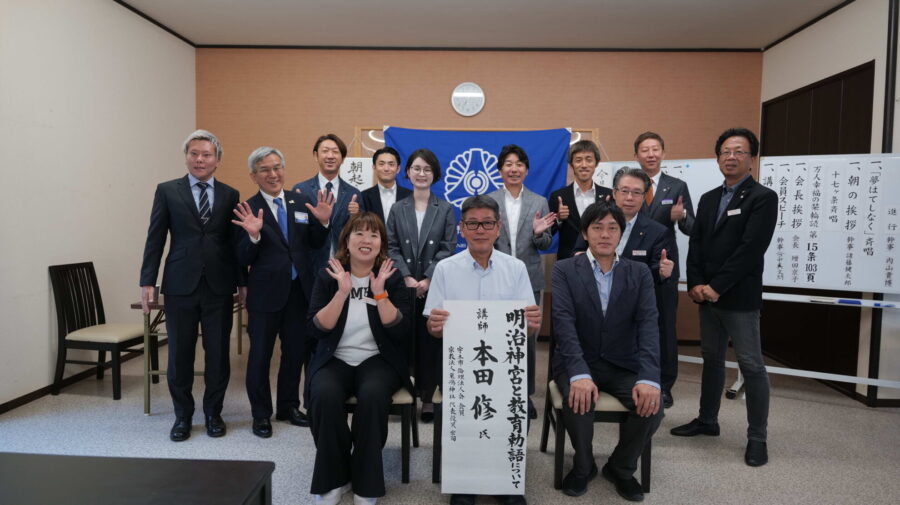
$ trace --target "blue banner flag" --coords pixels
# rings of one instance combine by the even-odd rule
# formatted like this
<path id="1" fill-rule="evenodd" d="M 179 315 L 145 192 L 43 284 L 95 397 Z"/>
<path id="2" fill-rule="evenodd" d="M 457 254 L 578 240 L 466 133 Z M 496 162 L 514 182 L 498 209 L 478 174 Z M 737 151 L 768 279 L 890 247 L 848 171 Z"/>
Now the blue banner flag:
<path id="1" fill-rule="evenodd" d="M 385 145 L 392 147 L 400 153 L 402 167 L 406 162 L 406 158 L 417 149 L 426 148 L 434 152 L 441 164 L 441 179 L 431 187 L 435 195 L 448 201 L 455 207 L 458 221 L 462 202 L 471 195 L 490 193 L 503 187 L 497 156 L 504 145 L 515 144 L 523 148 L 529 159 L 529 170 L 524 183 L 527 188 L 547 198 L 555 190 L 566 184 L 567 156 L 571 134 L 567 129 L 538 130 L 534 131 L 453 131 L 425 130 L 389 127 L 384 130 Z M 410 181 L 401 173 L 397 180 L 403 186 L 412 188 Z M 464 241 L 460 239 L 457 246 L 464 248 Z M 552 252 L 556 250 L 554 237 L 554 246 L 546 252 Z"/>

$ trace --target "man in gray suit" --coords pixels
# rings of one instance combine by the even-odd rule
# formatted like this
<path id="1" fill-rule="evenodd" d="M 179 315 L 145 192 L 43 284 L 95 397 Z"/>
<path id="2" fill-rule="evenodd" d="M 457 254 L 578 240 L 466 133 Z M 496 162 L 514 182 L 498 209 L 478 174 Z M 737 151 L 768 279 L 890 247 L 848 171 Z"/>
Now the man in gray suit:
<path id="1" fill-rule="evenodd" d="M 639 135 L 634 142 L 634 157 L 651 181 L 650 189 L 645 193 L 645 202 L 641 211 L 653 220 L 667 227 L 673 238 L 669 257 L 680 258 L 674 231 L 675 223 L 684 235 L 690 236 L 695 216 L 687 184 L 680 179 L 660 172 L 661 164 L 665 157 L 665 145 L 661 136 L 656 133 L 648 131 Z M 677 377 L 678 366 L 676 320 L 678 296 L 677 283 L 680 274 L 677 261 L 672 276 L 675 282 L 670 282 L 657 289 L 660 332 L 660 357 L 662 394 L 664 407 L 669 409 L 674 403 L 671 390 Z"/>
<path id="2" fill-rule="evenodd" d="M 498 157 L 498 164 L 505 186 L 487 195 L 499 203 L 502 225 L 500 235 L 494 245 L 496 249 L 517 258 L 525 263 L 536 302 L 541 305 L 541 292 L 544 286 L 544 270 L 540 251 L 550 248 L 552 237 L 551 227 L 556 221 L 556 214 L 549 212 L 547 200 L 525 187 L 524 182 L 529 170 L 529 162 L 526 152 L 519 146 L 512 144 L 503 147 Z M 535 346 L 535 336 L 531 335 L 528 344 L 528 362 L 529 366 L 528 389 L 529 396 L 534 394 Z M 536 412 L 529 399 L 529 415 L 532 419 L 536 418 Z"/>

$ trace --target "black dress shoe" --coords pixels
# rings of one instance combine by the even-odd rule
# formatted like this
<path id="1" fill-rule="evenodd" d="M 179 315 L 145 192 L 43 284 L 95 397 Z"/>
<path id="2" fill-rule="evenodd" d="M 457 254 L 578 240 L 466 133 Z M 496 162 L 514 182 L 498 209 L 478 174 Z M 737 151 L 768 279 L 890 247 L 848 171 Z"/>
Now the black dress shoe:
<path id="1" fill-rule="evenodd" d="M 497 499 L 501 504 L 506 505 L 527 505 L 524 495 L 498 495 Z"/>
<path id="2" fill-rule="evenodd" d="M 276 413 L 276 419 L 280 421 L 287 421 L 291 424 L 302 427 L 309 427 L 309 420 L 306 414 L 302 412 L 296 407 L 290 407 L 286 409 L 280 410 Z"/>
<path id="3" fill-rule="evenodd" d="M 670 431 L 671 434 L 677 436 L 690 437 L 698 435 L 719 436 L 720 433 L 719 424 L 707 424 L 702 422 L 698 419 L 694 419 L 690 423 L 673 428 Z"/>
<path id="4" fill-rule="evenodd" d="M 605 479 L 613 483 L 618 494 L 625 499 L 631 501 L 643 501 L 644 497 L 643 491 L 640 485 L 634 477 L 627 479 L 620 479 L 612 472 L 608 463 L 602 468 L 602 474 Z"/>
<path id="5" fill-rule="evenodd" d="M 215 438 L 224 436 L 226 433 L 226 426 L 223 419 L 220 415 L 208 415 L 206 418 L 206 428 L 208 436 Z"/>
<path id="6" fill-rule="evenodd" d="M 191 424 L 191 420 L 178 418 L 175 422 L 170 431 L 170 439 L 175 442 L 183 441 L 189 438 L 190 436 L 192 426 Z"/>
<path id="7" fill-rule="evenodd" d="M 587 483 L 598 475 L 598 468 L 596 463 L 592 463 L 592 466 L 587 477 L 582 478 L 575 475 L 575 471 L 574 467 L 564 478 L 562 484 L 562 490 L 565 495 L 576 497 L 585 494 L 587 490 Z"/>
<path id="8" fill-rule="evenodd" d="M 434 414 L 433 412 L 429 412 L 423 411 L 420 415 L 420 421 L 424 423 L 429 423 L 433 422 L 434 418 Z"/>
<path id="9" fill-rule="evenodd" d="M 253 418 L 252 429 L 253 434 L 261 438 L 268 438 L 272 436 L 272 427 L 269 418 Z"/>
<path id="10" fill-rule="evenodd" d="M 752 467 L 756 467 L 764 465 L 768 462 L 767 447 L 766 441 L 764 442 L 753 440 L 749 440 L 746 448 L 745 457 L 746 464 Z"/>
<path id="11" fill-rule="evenodd" d="M 528 411 L 529 419 L 536 420 L 538 416 L 537 411 L 533 404 L 529 399 L 528 407 Z"/>
<path id="12" fill-rule="evenodd" d="M 674 404 L 674 400 L 672 396 L 670 391 L 663 391 L 662 396 L 662 402 L 665 409 L 671 408 Z"/>
<path id="13" fill-rule="evenodd" d="M 467 494 L 453 494 L 451 496 L 450 505 L 475 505 L 475 495 Z"/>

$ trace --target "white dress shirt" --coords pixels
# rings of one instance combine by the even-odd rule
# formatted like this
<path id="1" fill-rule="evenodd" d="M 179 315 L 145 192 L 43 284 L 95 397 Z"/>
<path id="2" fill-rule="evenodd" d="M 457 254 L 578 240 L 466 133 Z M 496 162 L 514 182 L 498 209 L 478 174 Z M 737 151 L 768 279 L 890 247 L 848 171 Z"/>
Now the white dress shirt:
<path id="1" fill-rule="evenodd" d="M 387 223 L 392 205 L 396 202 L 397 188 L 396 182 L 392 188 L 386 188 L 379 183 L 378 185 L 380 198 L 384 215 L 384 222 Z"/>
<path id="2" fill-rule="evenodd" d="M 623 251 L 629 239 L 630 235 L 639 213 L 636 213 L 634 217 L 626 222 L 626 226 L 619 243 L 616 248 L 616 252 L 619 256 L 623 254 Z"/>
<path id="3" fill-rule="evenodd" d="M 588 191 L 582 191 L 578 184 L 574 182 L 574 197 L 579 217 L 583 215 L 587 207 L 596 201 L 596 188 L 592 182 L 591 187 Z"/>
<path id="4" fill-rule="evenodd" d="M 510 239 L 510 249 L 512 257 L 516 257 L 516 247 L 518 227 L 522 204 L 522 195 L 524 191 L 524 187 L 520 189 L 518 197 L 513 197 L 509 190 L 504 187 L 505 192 L 504 203 L 505 208 L 509 225 L 508 232 Z"/>

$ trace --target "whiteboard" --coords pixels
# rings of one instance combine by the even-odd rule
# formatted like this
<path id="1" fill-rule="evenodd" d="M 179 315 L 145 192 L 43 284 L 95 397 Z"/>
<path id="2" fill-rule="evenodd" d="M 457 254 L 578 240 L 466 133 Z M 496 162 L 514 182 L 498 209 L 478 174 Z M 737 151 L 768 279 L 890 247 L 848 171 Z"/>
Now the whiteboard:
<path id="1" fill-rule="evenodd" d="M 760 159 L 759 181 L 779 193 L 779 213 L 775 233 L 765 256 L 764 285 L 771 286 L 885 293 L 900 293 L 894 270 L 898 260 L 897 241 L 900 229 L 900 156 L 894 154 L 836 155 L 764 157 Z M 687 182 L 695 209 L 702 194 L 722 185 L 723 179 L 715 159 L 667 160 L 662 164 L 662 171 Z M 593 180 L 610 188 L 615 171 L 623 167 L 640 168 L 636 161 L 599 163 Z M 686 281 L 687 236 L 676 230 L 676 237 L 680 253 L 681 281 Z"/>

